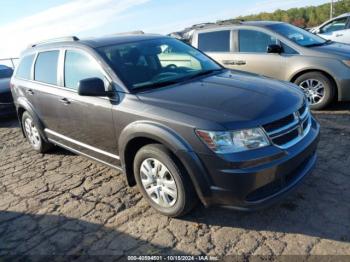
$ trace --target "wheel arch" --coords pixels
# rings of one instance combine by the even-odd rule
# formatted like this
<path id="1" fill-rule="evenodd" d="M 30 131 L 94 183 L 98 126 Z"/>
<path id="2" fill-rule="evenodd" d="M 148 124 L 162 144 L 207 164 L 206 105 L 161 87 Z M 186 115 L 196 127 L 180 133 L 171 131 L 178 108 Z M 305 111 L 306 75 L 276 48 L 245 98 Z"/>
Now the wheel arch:
<path id="1" fill-rule="evenodd" d="M 47 138 L 44 132 L 45 125 L 44 127 L 44 125 L 38 116 L 38 115 L 34 109 L 30 104 L 29 102 L 22 98 L 18 98 L 17 103 L 17 116 L 19 120 L 20 125 L 23 136 L 25 137 L 25 134 L 24 129 L 22 123 L 22 117 L 24 113 L 24 112 L 28 112 L 32 117 L 35 124 L 40 129 L 38 130 L 40 134 L 45 141 L 46 142 L 48 142 Z"/>
<path id="2" fill-rule="evenodd" d="M 293 83 L 294 83 L 298 77 L 307 73 L 317 72 L 322 74 L 326 76 L 333 84 L 335 88 L 335 90 L 334 99 L 338 100 L 339 88 L 337 83 L 334 77 L 329 73 L 324 70 L 320 69 L 313 69 L 309 68 L 311 69 L 304 69 L 297 72 L 288 80 Z"/>
<path id="3" fill-rule="evenodd" d="M 119 151 L 121 164 L 125 173 L 129 186 L 134 186 L 136 183 L 134 176 L 133 164 L 134 158 L 138 150 L 145 145 L 154 143 L 163 145 L 168 149 L 169 149 L 175 159 L 183 166 L 187 173 L 198 196 L 205 205 L 206 202 L 204 196 L 209 189 L 209 186 L 206 172 L 198 158 L 188 143 L 174 131 L 163 125 L 157 123 L 146 121 L 138 121 L 127 126 L 122 132 L 119 138 Z M 193 172 L 194 165 L 201 171 L 198 172 Z M 202 176 L 206 176 L 203 180 Z M 193 161 L 196 163 L 189 163 Z"/>

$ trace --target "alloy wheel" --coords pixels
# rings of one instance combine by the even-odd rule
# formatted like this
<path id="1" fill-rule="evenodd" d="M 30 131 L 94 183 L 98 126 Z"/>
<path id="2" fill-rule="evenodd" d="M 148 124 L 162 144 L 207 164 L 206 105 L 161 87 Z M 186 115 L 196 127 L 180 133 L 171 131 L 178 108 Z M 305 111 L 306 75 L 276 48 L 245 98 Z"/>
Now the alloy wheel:
<path id="1" fill-rule="evenodd" d="M 303 90 L 310 104 L 313 105 L 320 103 L 324 98 L 325 94 L 325 88 L 324 84 L 320 81 L 316 79 L 307 79 L 299 84 L 299 85 Z"/>

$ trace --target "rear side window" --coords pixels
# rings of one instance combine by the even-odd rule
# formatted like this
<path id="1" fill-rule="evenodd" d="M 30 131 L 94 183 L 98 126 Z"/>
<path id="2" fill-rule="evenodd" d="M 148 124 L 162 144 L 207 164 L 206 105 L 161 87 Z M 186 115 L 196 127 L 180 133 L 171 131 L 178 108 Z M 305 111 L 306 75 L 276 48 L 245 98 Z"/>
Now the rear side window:
<path id="1" fill-rule="evenodd" d="M 50 84 L 57 85 L 57 69 L 58 63 L 59 51 L 46 51 L 48 52 L 43 52 L 38 54 L 35 65 L 35 69 L 34 80 L 41 82 Z"/>
<path id="2" fill-rule="evenodd" d="M 80 52 L 70 50 L 66 50 L 64 74 L 65 82 L 65 87 L 72 89 L 77 90 L 79 81 L 84 79 L 91 78 L 99 78 L 105 82 L 105 78 L 97 62 L 92 59 L 84 54 Z"/>
<path id="3" fill-rule="evenodd" d="M 27 80 L 31 78 L 31 70 L 34 58 L 34 53 L 33 55 L 25 56 L 21 59 L 20 63 L 16 72 L 16 77 L 24 79 L 28 79 Z"/>
<path id="4" fill-rule="evenodd" d="M 205 33 L 200 33 L 198 36 L 198 48 L 203 51 L 206 52 L 229 52 L 230 50 L 230 30 L 224 30 L 222 31 L 211 32 Z"/>
<path id="5" fill-rule="evenodd" d="M 272 44 L 277 44 L 277 39 L 274 37 L 262 32 L 253 30 L 239 30 L 239 51 L 241 52 L 256 53 L 266 53 L 267 51 L 268 46 Z"/>

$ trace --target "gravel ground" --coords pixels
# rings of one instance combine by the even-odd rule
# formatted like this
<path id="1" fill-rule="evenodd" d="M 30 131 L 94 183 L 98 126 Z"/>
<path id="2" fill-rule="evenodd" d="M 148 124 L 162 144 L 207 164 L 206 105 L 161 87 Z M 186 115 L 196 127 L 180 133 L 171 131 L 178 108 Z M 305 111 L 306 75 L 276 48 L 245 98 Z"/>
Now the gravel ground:
<path id="1" fill-rule="evenodd" d="M 156 254 L 177 254 L 188 255 L 207 254 L 216 256 L 233 255 L 267 255 L 294 254 L 308 255 L 313 254 L 350 254 L 350 104 L 342 104 L 330 110 L 315 114 L 322 126 L 318 163 L 314 171 L 297 190 L 280 204 L 262 211 L 251 213 L 246 213 L 215 207 L 207 209 L 199 206 L 189 215 L 181 219 L 172 219 L 159 215 L 149 207 L 135 188 L 128 188 L 122 174 L 102 165 L 60 149 L 46 155 L 36 154 L 22 136 L 16 120 L 3 120 L 0 124 L 0 255 L 8 255 L 87 254 L 91 255 Z"/>

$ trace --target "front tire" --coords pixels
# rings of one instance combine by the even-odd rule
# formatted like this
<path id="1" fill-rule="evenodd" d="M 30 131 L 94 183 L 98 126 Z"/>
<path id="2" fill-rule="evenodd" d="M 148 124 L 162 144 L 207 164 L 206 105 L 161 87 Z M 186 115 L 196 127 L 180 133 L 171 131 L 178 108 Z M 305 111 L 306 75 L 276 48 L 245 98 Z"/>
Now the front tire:
<path id="1" fill-rule="evenodd" d="M 333 82 L 329 78 L 323 74 L 319 72 L 310 72 L 304 74 L 300 76 L 295 80 L 295 84 L 296 84 L 302 88 L 309 102 L 311 109 L 316 110 L 324 109 L 327 106 L 334 100 L 335 94 L 335 86 Z"/>
<path id="2" fill-rule="evenodd" d="M 141 148 L 136 154 L 133 167 L 136 181 L 139 188 L 143 196 L 153 208 L 162 214 L 171 217 L 179 217 L 184 215 L 190 211 L 194 206 L 197 199 L 191 182 L 186 172 L 182 166 L 167 148 L 159 144 L 150 144 Z"/>
<path id="3" fill-rule="evenodd" d="M 36 125 L 32 117 L 28 112 L 24 112 L 22 116 L 22 126 L 25 133 L 25 135 L 28 141 L 34 150 L 40 153 L 44 153 L 48 151 L 52 148 L 52 144 L 49 143 L 44 140 L 41 135 L 39 127 Z"/>

